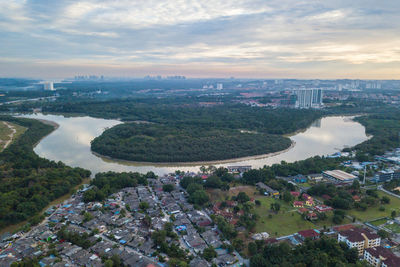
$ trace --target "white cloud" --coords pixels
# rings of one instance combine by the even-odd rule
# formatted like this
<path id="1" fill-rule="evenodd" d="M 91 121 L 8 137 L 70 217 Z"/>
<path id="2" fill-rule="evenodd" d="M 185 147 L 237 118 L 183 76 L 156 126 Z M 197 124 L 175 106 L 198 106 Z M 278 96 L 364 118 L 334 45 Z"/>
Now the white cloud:
<path id="1" fill-rule="evenodd" d="M 198 64 L 200 69 L 207 65 L 234 67 L 238 64 L 250 70 L 284 69 L 298 73 L 305 73 L 313 69 L 312 64 L 317 64 L 319 69 L 335 67 L 337 62 L 350 69 L 366 66 L 371 69 L 371 64 L 388 64 L 400 62 L 398 48 L 400 44 L 398 12 L 400 3 L 382 3 L 378 6 L 359 0 L 352 1 L 349 5 L 347 1 L 278 0 L 240 0 L 236 1 L 212 0 L 197 1 L 191 0 L 164 1 L 160 0 L 88 0 L 82 1 L 0 0 L 0 57 L 10 59 L 14 58 L 15 62 L 26 60 L 34 62 L 66 62 L 70 65 L 86 62 L 97 62 L 103 65 L 107 63 L 114 68 L 119 65 L 124 66 L 135 63 L 164 66 L 176 66 L 182 64 Z M 294 70 L 297 65 L 302 67 L 301 71 Z"/>

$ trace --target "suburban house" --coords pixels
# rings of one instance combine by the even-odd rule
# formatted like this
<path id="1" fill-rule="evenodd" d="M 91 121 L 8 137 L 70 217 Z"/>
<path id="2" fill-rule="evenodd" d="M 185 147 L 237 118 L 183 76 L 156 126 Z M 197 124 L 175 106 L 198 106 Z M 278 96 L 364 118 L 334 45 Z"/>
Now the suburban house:
<path id="1" fill-rule="evenodd" d="M 317 212 L 321 213 L 333 210 L 333 208 L 325 205 L 318 205 L 314 207 Z"/>
<path id="2" fill-rule="evenodd" d="M 261 182 L 257 182 L 259 183 L 256 183 L 257 188 L 262 190 L 264 191 L 264 195 L 267 195 L 277 198 L 279 197 L 279 191 L 273 189 Z"/>
<path id="3" fill-rule="evenodd" d="M 301 208 L 304 207 L 304 202 L 302 201 L 294 201 L 293 203 L 293 207 Z"/>
<path id="4" fill-rule="evenodd" d="M 314 240 L 319 239 L 320 235 L 320 232 L 318 230 L 312 229 L 307 230 L 299 231 L 298 234 L 299 236 L 303 241 L 308 238 Z"/>
<path id="5" fill-rule="evenodd" d="M 303 194 L 302 197 L 305 201 L 305 205 L 309 206 L 313 206 L 314 205 L 314 201 L 312 197 L 311 196 L 307 194 Z"/>
<path id="6" fill-rule="evenodd" d="M 297 174 L 297 175 L 292 177 L 293 182 L 298 183 L 306 183 L 307 181 L 307 177 L 305 177 L 305 176 L 301 174 Z"/>

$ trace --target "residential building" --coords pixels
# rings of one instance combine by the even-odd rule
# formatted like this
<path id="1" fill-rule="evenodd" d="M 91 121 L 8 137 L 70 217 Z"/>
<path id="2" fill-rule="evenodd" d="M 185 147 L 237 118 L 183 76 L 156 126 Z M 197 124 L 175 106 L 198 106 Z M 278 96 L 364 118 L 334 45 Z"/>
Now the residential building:
<path id="1" fill-rule="evenodd" d="M 248 165 L 244 166 L 227 166 L 228 172 L 235 173 L 243 173 L 249 170 L 251 170 L 252 166 Z"/>
<path id="2" fill-rule="evenodd" d="M 378 247 L 368 248 L 365 249 L 364 254 L 364 260 L 365 260 L 371 265 L 377 267 L 386 266 L 391 267 L 395 267 L 400 266 L 400 258 L 394 255 L 389 249 L 379 246 Z"/>
<path id="3" fill-rule="evenodd" d="M 303 241 L 308 238 L 314 240 L 319 239 L 320 235 L 320 232 L 318 230 L 312 229 L 307 230 L 299 231 L 298 234 L 299 236 Z"/>
<path id="4" fill-rule="evenodd" d="M 257 182 L 259 183 L 256 183 L 257 188 L 262 190 L 264 191 L 264 195 L 268 195 L 277 198 L 275 197 L 279 197 L 279 191 L 273 189 L 261 182 Z"/>
<path id="5" fill-rule="evenodd" d="M 393 179 L 400 179 L 400 171 L 387 170 L 383 170 L 374 176 L 373 181 L 376 182 L 385 182 L 390 181 Z"/>
<path id="6" fill-rule="evenodd" d="M 298 108 L 316 108 L 321 107 L 323 103 L 322 100 L 322 89 L 300 89 L 295 91 L 295 93 L 297 97 L 296 104 L 295 106 Z"/>
<path id="7" fill-rule="evenodd" d="M 307 181 L 307 177 L 303 176 L 305 175 L 299 174 L 297 175 L 292 177 L 293 181 L 297 183 L 306 183 Z"/>
<path id="8" fill-rule="evenodd" d="M 338 233 L 338 241 L 341 242 L 345 242 L 349 248 L 355 248 L 357 249 L 360 256 L 364 254 L 364 249 L 369 248 L 380 246 L 381 240 L 381 238 L 376 234 L 369 231 L 365 229 L 359 228 L 355 228 L 353 229 L 346 230 Z"/>
<path id="9" fill-rule="evenodd" d="M 294 207 L 300 207 L 300 208 L 304 207 L 304 202 L 300 201 L 294 201 L 293 204 Z"/>

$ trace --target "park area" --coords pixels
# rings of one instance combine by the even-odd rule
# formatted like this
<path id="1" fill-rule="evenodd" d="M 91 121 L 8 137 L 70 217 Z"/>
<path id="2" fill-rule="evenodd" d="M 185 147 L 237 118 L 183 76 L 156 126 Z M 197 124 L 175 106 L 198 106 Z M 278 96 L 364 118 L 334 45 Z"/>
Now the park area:
<path id="1" fill-rule="evenodd" d="M 378 191 L 378 195 L 380 199 L 384 196 L 388 197 L 390 199 L 390 203 L 382 205 L 378 204 L 378 205 L 372 207 L 368 207 L 367 211 L 362 211 L 354 209 L 348 211 L 347 213 L 351 216 L 363 222 L 369 221 L 373 221 L 374 219 L 386 217 L 391 217 L 391 215 L 392 211 L 396 211 L 397 215 L 398 214 L 400 213 L 400 199 L 392 196 L 380 191 Z M 383 211 L 379 210 L 380 206 L 382 206 L 386 209 Z"/>
<path id="2" fill-rule="evenodd" d="M 247 186 L 241 185 L 237 186 L 231 187 L 229 191 L 224 191 L 212 189 L 207 191 L 212 202 L 222 201 L 227 200 L 227 197 L 235 196 L 240 192 L 245 192 L 249 197 L 260 201 L 261 205 L 256 205 L 254 211 L 259 217 L 253 232 L 255 233 L 266 232 L 272 237 L 276 237 L 288 235 L 295 233 L 301 230 L 313 229 L 330 228 L 335 225 L 332 223 L 333 211 L 326 212 L 327 217 L 325 220 L 312 222 L 304 219 L 298 211 L 298 208 L 293 207 L 291 203 L 288 203 L 282 200 L 262 195 L 258 191 L 255 186 Z M 279 203 L 281 209 L 277 212 L 271 210 L 271 203 Z M 345 218 L 341 224 L 351 223 L 351 221 Z"/>

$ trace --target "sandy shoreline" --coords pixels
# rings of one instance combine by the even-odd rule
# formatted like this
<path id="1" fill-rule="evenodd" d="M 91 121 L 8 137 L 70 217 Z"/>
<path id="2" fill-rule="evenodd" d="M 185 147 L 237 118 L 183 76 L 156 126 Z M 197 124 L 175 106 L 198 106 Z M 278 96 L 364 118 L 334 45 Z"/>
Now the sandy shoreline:
<path id="1" fill-rule="evenodd" d="M 34 144 L 33 149 L 40 143 L 43 139 L 51 134 L 60 127 L 56 122 L 42 119 L 35 119 L 43 123 L 54 127 L 54 129 L 46 135 L 41 138 L 40 139 L 39 141 Z"/>

